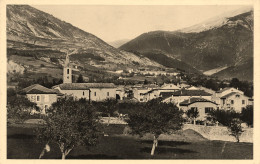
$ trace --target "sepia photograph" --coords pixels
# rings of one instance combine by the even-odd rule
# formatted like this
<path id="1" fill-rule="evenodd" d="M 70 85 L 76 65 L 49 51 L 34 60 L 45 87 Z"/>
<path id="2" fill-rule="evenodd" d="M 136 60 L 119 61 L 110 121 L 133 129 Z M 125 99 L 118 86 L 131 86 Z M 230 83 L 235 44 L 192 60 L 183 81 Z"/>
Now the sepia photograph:
<path id="1" fill-rule="evenodd" d="M 6 46 L 1 52 L 6 70 L 4 74 L 6 81 L 5 86 L 1 85 L 1 96 L 6 95 L 2 116 L 6 130 L 5 140 L 6 148 L 5 159 L 33 159 L 43 160 L 47 159 L 64 160 L 120 160 L 161 159 L 174 160 L 178 159 L 215 160 L 254 160 L 256 155 L 254 151 L 255 142 L 254 131 L 255 126 L 254 113 L 255 91 L 254 49 L 256 45 L 254 41 L 255 13 L 254 3 L 242 4 L 213 4 L 183 5 L 177 4 L 163 5 L 135 4 L 131 5 L 117 4 L 39 4 L 33 3 L 13 4 L 4 4 L 5 35 Z"/>

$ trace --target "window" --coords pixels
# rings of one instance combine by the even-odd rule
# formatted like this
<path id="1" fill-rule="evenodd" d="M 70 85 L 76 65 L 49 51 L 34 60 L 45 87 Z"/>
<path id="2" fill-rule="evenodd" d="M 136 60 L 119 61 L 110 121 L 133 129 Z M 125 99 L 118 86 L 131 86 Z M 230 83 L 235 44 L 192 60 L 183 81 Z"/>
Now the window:
<path id="1" fill-rule="evenodd" d="M 34 102 L 35 102 L 35 96 L 31 96 L 31 101 Z"/>
<path id="2" fill-rule="evenodd" d="M 242 104 L 245 104 L 245 100 L 242 100 Z"/>
<path id="3" fill-rule="evenodd" d="M 83 97 L 85 94 L 83 90 L 83 92 Z"/>
<path id="4" fill-rule="evenodd" d="M 96 96 L 96 92 L 94 92 L 94 96 Z"/>
<path id="5" fill-rule="evenodd" d="M 197 107 L 191 107 L 191 109 L 193 112 L 198 111 Z"/>
<path id="6" fill-rule="evenodd" d="M 45 104 L 44 109 L 48 109 L 48 105 L 46 105 Z"/>
<path id="7" fill-rule="evenodd" d="M 68 75 L 70 71 L 68 70 L 70 69 L 67 69 L 67 73 Z"/>
<path id="8" fill-rule="evenodd" d="M 237 95 L 235 96 L 239 98 L 240 96 L 241 95 Z"/>
<path id="9" fill-rule="evenodd" d="M 205 107 L 205 113 L 209 113 L 209 112 L 213 111 L 213 107 Z"/>
<path id="10" fill-rule="evenodd" d="M 107 92 L 107 96 L 109 96 L 109 92 Z"/>
<path id="11" fill-rule="evenodd" d="M 140 101 L 143 101 L 143 99 L 140 99 Z"/>
<path id="12" fill-rule="evenodd" d="M 40 101 L 40 96 L 37 96 L 36 99 L 36 101 Z"/>
<path id="13" fill-rule="evenodd" d="M 231 104 L 234 104 L 234 100 L 231 100 Z"/>

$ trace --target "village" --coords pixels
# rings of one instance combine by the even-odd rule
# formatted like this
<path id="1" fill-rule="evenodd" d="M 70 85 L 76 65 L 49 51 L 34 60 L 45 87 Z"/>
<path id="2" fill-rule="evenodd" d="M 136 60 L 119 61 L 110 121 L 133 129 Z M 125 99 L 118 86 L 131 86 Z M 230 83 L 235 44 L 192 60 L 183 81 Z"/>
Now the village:
<path id="1" fill-rule="evenodd" d="M 197 87 L 188 85 L 184 83 L 175 85 L 166 83 L 161 86 L 154 84 L 139 84 L 122 86 L 124 85 L 116 85 L 112 83 L 72 83 L 72 67 L 69 60 L 69 56 L 67 55 L 63 70 L 63 83 L 52 87 L 53 88 L 47 88 L 38 84 L 34 84 L 21 90 L 19 93 L 26 96 L 30 101 L 36 103 L 40 110 L 40 114 L 46 114 L 47 109 L 60 98 L 66 96 L 71 96 L 75 99 L 86 99 L 88 102 L 93 101 L 104 101 L 107 99 L 115 99 L 121 102 L 125 101 L 140 102 L 147 102 L 153 99 L 160 98 L 162 102 L 171 103 L 176 105 L 182 110 L 186 111 L 189 109 L 198 109 L 200 117 L 197 119 L 204 121 L 207 117 L 207 113 L 211 110 L 221 109 L 224 110 L 234 110 L 237 112 L 241 112 L 243 108 L 249 105 L 253 105 L 253 101 L 252 97 L 247 97 L 242 91 L 237 88 L 229 87 L 221 89 L 217 91 L 207 88 L 201 86 Z M 31 112 L 37 112 L 36 110 Z"/>

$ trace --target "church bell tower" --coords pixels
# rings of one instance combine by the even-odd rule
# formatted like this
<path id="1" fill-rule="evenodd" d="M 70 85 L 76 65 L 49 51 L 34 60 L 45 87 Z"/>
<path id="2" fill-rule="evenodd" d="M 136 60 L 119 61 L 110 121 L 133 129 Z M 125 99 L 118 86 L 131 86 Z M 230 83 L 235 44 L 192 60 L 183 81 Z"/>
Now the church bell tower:
<path id="1" fill-rule="evenodd" d="M 69 57 L 69 53 L 68 55 L 67 53 L 66 58 L 63 69 L 63 83 L 72 83 L 72 70 L 70 64 Z"/>

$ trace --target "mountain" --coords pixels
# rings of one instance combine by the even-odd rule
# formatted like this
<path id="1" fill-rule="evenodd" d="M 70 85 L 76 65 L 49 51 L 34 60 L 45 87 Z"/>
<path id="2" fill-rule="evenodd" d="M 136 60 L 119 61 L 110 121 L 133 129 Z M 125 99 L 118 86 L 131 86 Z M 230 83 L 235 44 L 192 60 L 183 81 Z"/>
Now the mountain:
<path id="1" fill-rule="evenodd" d="M 116 48 L 117 48 L 126 43 L 131 40 L 129 39 L 121 39 L 119 40 L 108 42 L 108 44 Z"/>
<path id="2" fill-rule="evenodd" d="M 27 5 L 7 5 L 7 40 L 8 56 L 12 55 L 25 56 L 37 56 L 37 58 L 43 57 L 47 62 L 48 58 L 53 58 L 64 59 L 66 53 L 75 50 L 73 54 L 74 58 L 77 62 L 82 64 L 91 63 L 93 65 L 101 67 L 105 65 L 107 69 L 111 68 L 115 69 L 123 65 L 127 65 L 129 67 L 136 67 L 136 63 L 142 66 L 161 67 L 161 65 L 153 61 L 151 61 L 147 58 L 141 58 L 132 53 L 131 53 L 116 49 L 94 35 L 84 31 L 49 14 L 36 9 Z"/>
<path id="3" fill-rule="evenodd" d="M 230 17 L 219 18 L 221 23 L 212 24 L 205 29 L 205 24 L 195 26 L 181 30 L 171 32 L 167 31 L 156 31 L 145 33 L 121 46 L 120 49 L 133 52 L 137 52 L 141 54 L 150 52 L 151 53 L 160 51 L 163 54 L 175 60 L 178 60 L 204 72 L 210 70 L 223 67 L 228 67 L 220 72 L 224 72 L 225 76 L 220 75 L 220 78 L 228 77 L 231 78 L 253 69 L 245 70 L 241 68 L 248 68 L 249 61 L 253 61 L 253 11 L 250 10 Z M 243 72 L 232 71 L 230 71 L 235 69 Z M 250 76 L 248 80 L 252 80 L 252 76 Z M 217 20 L 212 22 L 218 22 Z M 251 73 L 248 75 L 252 75 L 252 71 Z"/>

